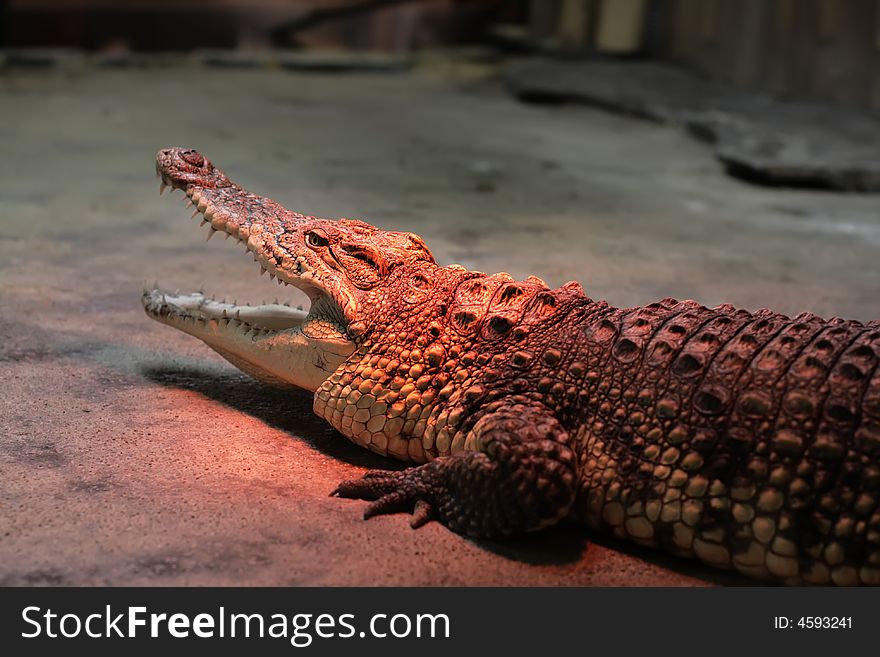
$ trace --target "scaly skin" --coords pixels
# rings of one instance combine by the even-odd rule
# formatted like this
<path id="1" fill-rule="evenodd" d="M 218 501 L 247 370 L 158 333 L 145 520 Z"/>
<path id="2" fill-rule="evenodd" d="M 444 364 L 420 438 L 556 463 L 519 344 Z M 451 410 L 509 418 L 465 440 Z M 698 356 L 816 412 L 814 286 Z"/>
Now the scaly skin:
<path id="1" fill-rule="evenodd" d="M 435 519 L 468 536 L 496 537 L 544 528 L 568 516 L 617 536 L 758 578 L 794 584 L 880 584 L 880 324 L 818 318 L 810 313 L 791 318 L 766 310 L 751 313 L 725 305 L 710 309 L 691 301 L 664 300 L 641 308 L 619 309 L 588 298 L 576 282 L 551 290 L 537 277 L 519 283 L 504 273 L 491 275 L 438 265 L 417 235 L 383 231 L 358 221 L 316 219 L 291 212 L 242 190 L 194 150 L 166 149 L 156 157 L 163 183 L 184 190 L 214 228 L 243 240 L 263 268 L 284 283 L 305 289 L 312 299 L 311 311 L 298 313 L 277 305 L 244 309 L 194 296 L 144 292 L 148 314 L 201 338 L 239 367 L 265 381 L 314 390 L 314 411 L 351 440 L 378 453 L 422 465 L 399 472 L 374 471 L 337 487 L 338 496 L 372 500 L 364 515 L 411 511 L 413 527 Z"/>

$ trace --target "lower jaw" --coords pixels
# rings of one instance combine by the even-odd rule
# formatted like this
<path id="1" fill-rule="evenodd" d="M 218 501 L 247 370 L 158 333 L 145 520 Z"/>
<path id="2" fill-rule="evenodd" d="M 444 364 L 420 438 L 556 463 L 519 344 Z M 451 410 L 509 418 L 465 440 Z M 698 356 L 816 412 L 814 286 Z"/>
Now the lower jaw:
<path id="1" fill-rule="evenodd" d="M 241 305 L 210 297 L 201 292 L 181 293 L 170 293 L 157 288 L 144 291 L 143 304 L 148 314 L 161 321 L 163 317 L 188 318 L 194 321 L 229 320 L 252 329 L 281 330 L 300 327 L 310 314 L 300 306 L 293 307 L 289 304 L 276 301 L 253 306 L 249 304 Z"/>
<path id="2" fill-rule="evenodd" d="M 317 320 L 304 310 L 279 303 L 256 306 L 239 306 L 208 298 L 200 293 L 171 294 L 156 289 L 144 292 L 143 306 L 150 317 L 200 339 L 238 368 L 257 379 L 278 386 L 292 386 L 314 391 L 356 348 L 340 330 L 328 330 L 323 322 L 319 331 L 310 329 Z"/>

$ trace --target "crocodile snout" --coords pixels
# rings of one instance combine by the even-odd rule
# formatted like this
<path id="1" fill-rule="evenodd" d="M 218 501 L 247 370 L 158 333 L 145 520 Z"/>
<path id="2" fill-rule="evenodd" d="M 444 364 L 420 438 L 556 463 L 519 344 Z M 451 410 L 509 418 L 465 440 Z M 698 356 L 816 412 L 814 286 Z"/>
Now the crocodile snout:
<path id="1" fill-rule="evenodd" d="M 185 189 L 189 185 L 196 185 L 204 187 L 220 187 L 228 185 L 228 180 L 220 171 L 215 168 L 209 160 L 196 150 L 189 148 L 172 147 L 159 150 L 156 156 L 156 170 L 163 183 L 177 189 Z"/>

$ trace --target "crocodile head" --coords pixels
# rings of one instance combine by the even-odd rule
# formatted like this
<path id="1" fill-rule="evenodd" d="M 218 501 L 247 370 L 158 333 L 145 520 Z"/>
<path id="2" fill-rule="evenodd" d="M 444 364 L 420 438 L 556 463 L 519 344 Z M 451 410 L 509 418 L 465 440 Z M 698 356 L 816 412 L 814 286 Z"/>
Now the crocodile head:
<path id="1" fill-rule="evenodd" d="M 250 193 L 234 183 L 199 152 L 189 149 L 169 148 L 158 152 L 155 167 L 161 180 L 160 193 L 167 187 L 182 190 L 209 228 L 209 237 L 220 232 L 243 243 L 262 269 L 282 285 L 292 285 L 302 290 L 312 302 L 308 312 L 281 304 L 239 306 L 206 298 L 202 293 L 172 294 L 156 289 L 144 291 L 143 304 L 148 316 L 197 336 L 243 370 L 261 380 L 314 390 L 355 350 L 369 322 L 370 309 L 365 301 L 398 266 L 419 261 L 435 261 L 421 239 L 415 234 L 381 230 L 363 222 L 349 219 L 327 220 L 292 212 L 271 200 Z"/>

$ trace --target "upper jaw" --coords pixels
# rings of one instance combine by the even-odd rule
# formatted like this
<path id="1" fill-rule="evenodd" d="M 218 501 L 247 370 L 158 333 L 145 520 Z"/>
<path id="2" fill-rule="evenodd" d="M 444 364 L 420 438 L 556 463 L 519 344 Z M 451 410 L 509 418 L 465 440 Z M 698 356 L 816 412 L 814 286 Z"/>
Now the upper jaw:
<path id="1" fill-rule="evenodd" d="M 217 232 L 222 232 L 226 238 L 232 237 L 244 244 L 260 267 L 260 275 L 269 274 L 271 280 L 276 280 L 279 285 L 296 287 L 305 293 L 313 303 L 322 298 L 328 298 L 338 306 L 340 318 L 350 319 L 357 311 L 357 299 L 345 289 L 340 287 L 331 288 L 323 283 L 319 270 L 309 259 L 315 256 L 310 252 L 293 254 L 278 243 L 279 235 L 284 233 L 284 227 L 259 223 L 246 223 L 237 221 L 235 216 L 216 205 L 204 190 L 191 184 L 183 192 L 196 209 L 193 215 L 202 214 L 202 225 L 208 222 L 208 240 Z"/>

